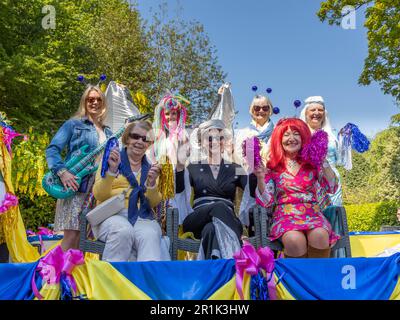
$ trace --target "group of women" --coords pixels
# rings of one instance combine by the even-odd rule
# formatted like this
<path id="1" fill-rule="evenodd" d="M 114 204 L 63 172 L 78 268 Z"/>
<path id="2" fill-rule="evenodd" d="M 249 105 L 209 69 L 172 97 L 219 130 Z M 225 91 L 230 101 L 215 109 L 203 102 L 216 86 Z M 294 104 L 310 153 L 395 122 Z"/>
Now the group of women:
<path id="1" fill-rule="evenodd" d="M 95 237 L 106 243 L 102 259 L 109 261 L 155 261 L 164 259 L 161 244 L 162 231 L 159 224 L 154 218 L 153 208 L 161 202 L 161 195 L 157 188 L 161 169 L 160 160 L 164 154 L 173 159 L 175 196 L 168 204 L 180 210 L 180 221 L 184 232 L 192 232 L 201 242 L 198 259 L 231 258 L 242 246 L 243 227 L 248 225 L 247 209 L 256 202 L 264 207 L 274 206 L 273 223 L 270 236 L 283 242 L 285 257 L 329 257 L 329 248 L 338 238 L 325 218 L 319 204 L 318 193 L 329 194 L 332 204 L 341 205 L 340 179 L 334 164 L 338 163 L 337 138 L 330 125 L 327 111 L 322 97 L 309 97 L 299 119 L 294 118 L 282 119 L 274 125 L 271 119 L 273 107 L 269 97 L 257 95 L 250 104 L 251 126 L 234 134 L 236 143 L 232 142 L 232 134 L 221 119 L 213 119 L 199 125 L 194 138 L 201 148 L 200 158 L 190 161 L 190 137 L 185 128 L 187 114 L 184 97 L 169 95 L 163 98 L 157 107 L 153 125 L 146 121 L 138 121 L 127 125 L 122 138 L 123 148 L 112 150 L 107 160 L 108 171 L 101 175 L 101 162 L 96 176 L 88 176 L 79 186 L 74 175 L 69 172 L 65 164 L 83 145 L 89 145 L 89 150 L 93 150 L 113 134 L 103 121 L 107 111 L 105 95 L 97 86 L 89 86 L 83 94 L 78 112 L 59 129 L 46 150 L 46 155 L 49 167 L 60 179 L 65 188 L 71 188 L 77 191 L 73 197 L 57 201 L 54 230 L 64 232 L 62 249 L 77 248 L 79 241 L 79 215 L 91 191 L 98 204 L 126 190 L 125 208 L 96 226 L 92 227 Z M 329 153 L 322 167 L 316 167 L 301 158 L 301 150 L 311 140 L 312 131 L 324 129 L 329 135 Z M 248 165 L 241 154 L 243 140 L 253 136 L 259 137 L 262 148 L 261 153 L 263 161 L 256 169 Z M 237 188 L 244 190 L 241 212 L 238 218 L 234 207 Z M 64 161 L 60 155 L 66 147 L 67 153 Z"/>

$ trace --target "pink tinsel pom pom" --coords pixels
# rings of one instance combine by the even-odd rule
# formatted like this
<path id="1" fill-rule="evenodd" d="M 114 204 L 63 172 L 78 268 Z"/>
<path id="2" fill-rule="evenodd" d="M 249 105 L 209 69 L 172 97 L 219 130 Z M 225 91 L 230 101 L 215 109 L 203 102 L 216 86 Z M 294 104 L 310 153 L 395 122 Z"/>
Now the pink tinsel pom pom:
<path id="1" fill-rule="evenodd" d="M 2 203 L 0 206 L 0 215 L 4 213 L 10 209 L 10 208 L 18 205 L 18 199 L 15 195 L 8 193 L 7 192 Z"/>
<path id="2" fill-rule="evenodd" d="M 251 171 L 251 172 L 261 164 L 261 146 L 260 141 L 255 135 L 254 137 L 248 138 L 243 141 L 242 146 L 242 154 Z"/>
<path id="3" fill-rule="evenodd" d="M 304 161 L 309 163 L 318 169 L 322 165 L 327 155 L 328 149 L 328 134 L 322 130 L 318 130 L 312 135 L 310 143 L 304 146 L 301 153 L 301 157 Z"/>

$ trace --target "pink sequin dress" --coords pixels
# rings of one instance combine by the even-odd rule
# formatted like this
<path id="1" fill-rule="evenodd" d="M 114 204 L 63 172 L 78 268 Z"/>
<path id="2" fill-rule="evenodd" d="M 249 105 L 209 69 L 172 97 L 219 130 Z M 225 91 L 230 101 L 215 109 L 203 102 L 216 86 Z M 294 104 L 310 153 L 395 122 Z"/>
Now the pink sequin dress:
<path id="1" fill-rule="evenodd" d="M 286 170 L 282 172 L 269 171 L 271 172 L 265 176 L 265 190 L 261 195 L 257 187 L 256 190 L 256 199 L 259 204 L 265 207 L 269 207 L 275 204 L 275 209 L 273 215 L 273 223 L 271 228 L 270 239 L 273 240 L 279 239 L 285 233 L 289 231 L 305 231 L 321 227 L 327 230 L 329 234 L 329 241 L 331 245 L 341 237 L 332 231 L 332 227 L 321 211 L 316 194 L 316 188 L 321 187 L 327 192 L 331 193 L 335 193 L 338 185 L 337 178 L 332 181 L 327 181 L 323 175 L 322 171 L 304 166 L 301 167 L 295 176 Z"/>

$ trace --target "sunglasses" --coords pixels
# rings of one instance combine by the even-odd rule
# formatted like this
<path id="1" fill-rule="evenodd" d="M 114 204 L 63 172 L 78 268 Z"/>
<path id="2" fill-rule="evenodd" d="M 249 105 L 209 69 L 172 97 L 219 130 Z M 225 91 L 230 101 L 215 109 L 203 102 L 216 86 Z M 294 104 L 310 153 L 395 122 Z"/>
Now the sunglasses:
<path id="1" fill-rule="evenodd" d="M 255 112 L 259 112 L 261 109 L 265 112 L 267 112 L 271 109 L 270 108 L 267 104 L 267 106 L 254 106 L 253 108 Z"/>
<path id="2" fill-rule="evenodd" d="M 102 99 L 100 98 L 96 98 L 90 97 L 92 98 L 88 98 L 87 101 L 90 103 L 94 103 L 96 101 L 100 103 L 102 102 Z"/>
<path id="3" fill-rule="evenodd" d="M 137 140 L 141 139 L 143 142 L 147 143 L 152 142 L 152 141 L 148 139 L 146 138 L 148 137 L 144 136 L 134 133 L 129 133 L 129 138 L 134 139 L 132 140 Z"/>
<path id="4" fill-rule="evenodd" d="M 213 140 L 220 141 L 224 140 L 224 136 L 214 137 L 216 136 L 209 136 L 208 139 L 209 142 L 213 142 Z"/>

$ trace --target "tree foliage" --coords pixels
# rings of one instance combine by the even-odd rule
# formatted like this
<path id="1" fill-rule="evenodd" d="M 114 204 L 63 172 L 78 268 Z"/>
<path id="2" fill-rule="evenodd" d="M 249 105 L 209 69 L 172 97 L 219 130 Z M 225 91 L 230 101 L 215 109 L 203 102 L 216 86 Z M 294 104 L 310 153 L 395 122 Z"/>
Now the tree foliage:
<path id="1" fill-rule="evenodd" d="M 345 203 L 356 204 L 372 202 L 389 201 L 398 201 L 400 198 L 400 127 L 394 126 L 379 133 L 372 142 L 369 151 L 363 154 L 353 153 L 353 169 L 350 171 L 341 170 L 344 199 Z"/>
<path id="2" fill-rule="evenodd" d="M 190 119 L 192 123 L 197 124 L 207 119 L 208 114 L 213 104 L 217 98 L 217 88 L 223 83 L 226 76 L 218 62 L 216 50 L 205 33 L 203 25 L 195 21 L 187 22 L 180 19 L 172 19 L 163 23 L 166 7 L 161 7 L 160 11 L 153 16 L 153 21 L 149 27 L 148 34 L 153 51 L 152 62 L 156 70 L 156 77 L 153 86 L 154 95 L 159 97 L 163 95 L 167 90 L 176 91 L 186 97 L 191 101 L 190 113 Z"/>
<path id="3" fill-rule="evenodd" d="M 384 93 L 392 95 L 398 101 L 400 101 L 400 58 L 399 54 L 400 46 L 400 0 L 328 0 L 322 2 L 318 15 L 321 21 L 326 21 L 330 24 L 340 25 L 343 17 L 342 10 L 345 6 L 350 5 L 357 9 L 366 6 L 365 15 L 366 19 L 364 25 L 367 29 L 368 49 L 368 55 L 365 60 L 364 68 L 358 82 L 363 85 L 369 85 L 372 81 L 376 81 L 381 87 Z"/>

